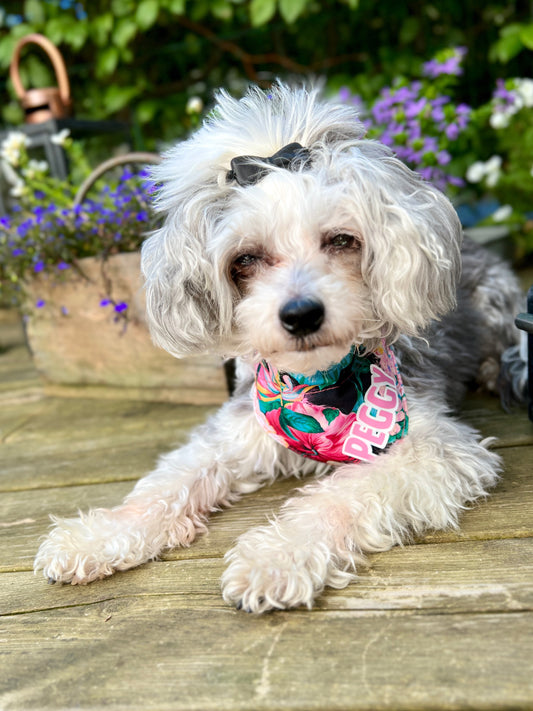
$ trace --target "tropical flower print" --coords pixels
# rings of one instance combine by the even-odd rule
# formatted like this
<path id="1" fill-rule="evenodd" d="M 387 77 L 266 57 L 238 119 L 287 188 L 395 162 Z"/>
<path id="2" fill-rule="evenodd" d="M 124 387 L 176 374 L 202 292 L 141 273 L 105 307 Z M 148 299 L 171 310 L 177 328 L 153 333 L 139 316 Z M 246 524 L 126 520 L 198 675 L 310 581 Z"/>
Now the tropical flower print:
<path id="1" fill-rule="evenodd" d="M 356 347 L 339 363 L 310 377 L 277 371 L 264 360 L 257 365 L 254 402 L 257 417 L 264 429 L 281 444 L 309 458 L 324 462 L 354 462 L 372 459 L 393 442 L 405 435 L 408 429 L 408 417 L 404 389 L 392 349 L 384 345 L 372 354 L 361 354 Z"/>

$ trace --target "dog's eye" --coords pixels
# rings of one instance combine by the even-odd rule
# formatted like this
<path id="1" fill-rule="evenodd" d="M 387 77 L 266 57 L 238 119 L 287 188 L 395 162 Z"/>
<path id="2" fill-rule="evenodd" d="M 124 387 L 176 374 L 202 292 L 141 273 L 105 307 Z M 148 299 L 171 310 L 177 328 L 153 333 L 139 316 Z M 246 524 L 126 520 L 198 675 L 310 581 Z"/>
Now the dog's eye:
<path id="1" fill-rule="evenodd" d="M 233 266 L 239 268 L 247 268 L 253 265 L 260 258 L 258 255 L 250 254 L 245 254 L 237 257 L 233 262 Z"/>
<path id="2" fill-rule="evenodd" d="M 328 237 L 325 241 L 325 247 L 330 249 L 339 250 L 349 249 L 358 245 L 356 238 L 352 235 L 347 233 L 339 233 Z"/>
<path id="3" fill-rule="evenodd" d="M 230 271 L 232 280 L 237 283 L 251 277 L 261 262 L 263 257 L 259 254 L 249 253 L 245 253 L 234 258 L 231 264 Z"/>

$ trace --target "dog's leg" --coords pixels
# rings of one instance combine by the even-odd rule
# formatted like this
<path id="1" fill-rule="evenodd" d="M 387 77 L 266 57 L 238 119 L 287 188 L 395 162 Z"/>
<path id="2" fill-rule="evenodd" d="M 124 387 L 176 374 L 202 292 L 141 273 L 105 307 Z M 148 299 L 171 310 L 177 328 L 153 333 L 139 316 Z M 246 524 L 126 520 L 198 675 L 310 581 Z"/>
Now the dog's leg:
<path id="1" fill-rule="evenodd" d="M 226 601 L 253 612 L 304 605 L 311 606 L 314 599 L 326 585 L 337 588 L 344 587 L 354 576 L 354 566 L 364 561 L 364 553 L 383 551 L 427 529 L 439 529 L 457 525 L 458 515 L 465 505 L 484 495 L 496 483 L 500 466 L 499 457 L 486 449 L 474 430 L 443 415 L 435 415 L 428 400 L 424 408 L 410 400 L 411 414 L 409 435 L 371 463 L 342 466 L 331 475 L 303 488 L 302 495 L 287 502 L 278 518 L 268 526 L 254 529 L 241 536 L 235 547 L 227 556 L 229 564 L 223 576 L 224 597 Z"/>
<path id="2" fill-rule="evenodd" d="M 155 471 L 139 481 L 122 505 L 112 509 L 96 509 L 72 519 L 54 519 L 55 526 L 40 547 L 35 562 L 35 570 L 42 569 L 46 577 L 54 581 L 84 583 L 136 566 L 156 557 L 164 548 L 190 544 L 198 531 L 205 530 L 205 522 L 209 512 L 238 498 L 240 494 L 254 490 L 280 472 L 287 473 L 288 461 L 281 448 L 258 425 L 250 402 L 235 398 L 225 404 L 213 417 L 195 431 L 187 445 L 161 458 Z"/>

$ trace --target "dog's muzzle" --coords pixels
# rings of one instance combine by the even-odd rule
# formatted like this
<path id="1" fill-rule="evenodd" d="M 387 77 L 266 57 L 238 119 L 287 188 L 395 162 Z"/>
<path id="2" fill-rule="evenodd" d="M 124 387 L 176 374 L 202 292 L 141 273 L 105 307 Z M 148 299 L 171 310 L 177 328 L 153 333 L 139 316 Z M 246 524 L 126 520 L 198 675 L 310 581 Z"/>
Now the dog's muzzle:
<path id="1" fill-rule="evenodd" d="M 296 337 L 302 337 L 318 331 L 324 320 L 325 316 L 325 309 L 323 304 L 318 300 L 307 298 L 296 298 L 287 302 L 280 308 L 279 315 L 280 320 L 283 327 L 287 332 Z"/>

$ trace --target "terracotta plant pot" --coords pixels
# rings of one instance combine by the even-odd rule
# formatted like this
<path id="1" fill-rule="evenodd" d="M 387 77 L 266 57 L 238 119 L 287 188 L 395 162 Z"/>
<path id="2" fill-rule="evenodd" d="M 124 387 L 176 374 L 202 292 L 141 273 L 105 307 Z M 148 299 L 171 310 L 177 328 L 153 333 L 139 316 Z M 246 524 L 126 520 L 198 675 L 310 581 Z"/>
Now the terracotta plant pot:
<path id="1" fill-rule="evenodd" d="M 140 256 L 137 252 L 113 255 L 102 267 L 102 260 L 95 258 L 80 259 L 80 267 L 86 279 L 71 268 L 56 279 L 39 276 L 28 285 L 28 302 L 25 319 L 27 340 L 37 368 L 48 382 L 66 385 L 96 385 L 117 388 L 143 389 L 142 398 L 152 397 L 187 403 L 219 403 L 228 397 L 222 361 L 215 357 L 174 358 L 152 343 L 145 320 L 144 296 L 140 273 Z M 127 321 L 118 317 L 113 304 L 127 303 Z M 102 307 L 102 300 L 111 296 L 114 302 Z"/>

